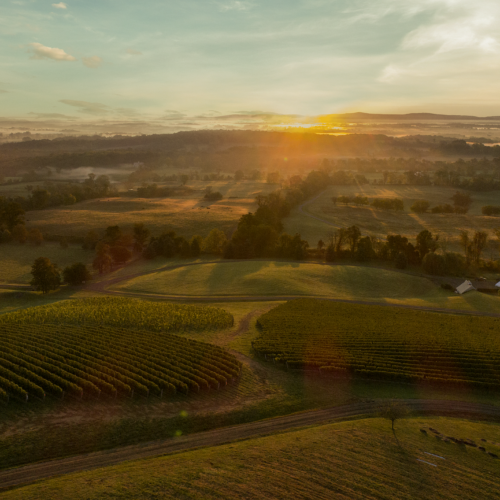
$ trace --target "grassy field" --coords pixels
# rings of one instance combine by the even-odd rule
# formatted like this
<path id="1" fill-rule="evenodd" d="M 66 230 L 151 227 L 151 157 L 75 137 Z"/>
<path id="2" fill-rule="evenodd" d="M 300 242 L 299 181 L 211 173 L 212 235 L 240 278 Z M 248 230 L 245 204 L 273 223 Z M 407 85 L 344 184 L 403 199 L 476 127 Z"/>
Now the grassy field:
<path id="1" fill-rule="evenodd" d="M 65 249 L 61 248 L 59 244 L 47 242 L 39 246 L 13 244 L 3 244 L 0 248 L 0 283 L 29 283 L 32 278 L 31 274 L 31 268 L 35 259 L 39 257 L 47 257 L 61 269 L 76 262 L 82 262 L 90 265 L 94 256 L 93 252 L 85 251 L 78 245 L 71 245 Z"/>
<path id="2" fill-rule="evenodd" d="M 319 296 L 352 300 L 366 300 L 396 304 L 493 312 L 500 312 L 500 298 L 474 292 L 461 296 L 443 290 L 427 279 L 389 270 L 359 266 L 337 265 L 325 265 L 308 263 L 261 261 L 249 261 L 245 262 L 225 262 L 184 267 L 169 271 L 162 271 L 114 285 L 110 289 L 119 291 L 158 294 L 203 296 L 218 295 L 261 296 L 300 295 Z"/>
<path id="3" fill-rule="evenodd" d="M 461 230 L 475 231 L 479 229 L 487 231 L 493 238 L 492 229 L 500 228 L 500 218 L 481 216 L 481 207 L 487 205 L 498 205 L 498 197 L 497 192 L 483 193 L 472 193 L 474 202 L 469 213 L 465 215 L 451 214 L 415 214 L 409 210 L 414 201 L 424 199 L 429 201 L 432 206 L 451 202 L 450 198 L 457 189 L 452 188 L 431 186 L 343 186 L 329 187 L 321 196 L 303 207 L 305 212 L 325 221 L 319 221 L 300 213 L 298 209 L 293 210 L 291 216 L 285 219 L 285 231 L 293 233 L 298 232 L 312 245 L 316 245 L 319 239 L 327 240 L 329 231 L 339 227 L 345 227 L 355 224 L 359 226 L 363 234 L 376 236 L 384 240 L 388 234 L 402 234 L 413 241 L 418 233 L 424 229 L 450 239 L 449 250 L 462 251 L 458 243 L 458 237 Z M 405 209 L 403 213 L 387 210 L 377 210 L 371 207 L 357 207 L 353 205 L 346 206 L 338 202 L 336 207 L 331 200 L 332 196 L 351 195 L 357 194 L 373 198 L 377 197 L 400 198 L 404 200 Z M 498 252 L 492 249 L 485 252 L 485 256 L 498 258 Z"/>
<path id="4" fill-rule="evenodd" d="M 260 193 L 266 193 L 276 188 L 276 186 L 259 182 L 245 181 L 241 182 L 209 183 L 215 191 L 220 190 L 225 198 L 215 203 L 203 200 L 204 190 L 208 184 L 199 182 L 193 187 L 199 189 L 185 197 L 151 199 L 124 197 L 89 200 L 69 206 L 29 212 L 27 227 L 36 227 L 49 234 L 83 236 L 90 230 L 104 231 L 107 226 L 118 224 L 123 230 L 130 230 L 135 223 L 144 223 L 154 234 L 158 234 L 163 230 L 173 230 L 186 238 L 198 234 L 205 237 L 214 227 L 229 232 L 235 229 L 237 222 L 241 216 L 256 209 L 255 196 Z"/>
<path id="5" fill-rule="evenodd" d="M 113 498 L 258 499 L 327 499 L 331 498 L 416 499 L 496 499 L 500 494 L 500 481 L 498 473 L 498 461 L 478 449 L 436 440 L 430 432 L 426 435 L 420 432 L 421 428 L 435 428 L 446 435 L 474 440 L 483 444 L 487 451 L 500 452 L 500 425 L 441 418 L 412 418 L 396 423 L 397 442 L 391 431 L 389 421 L 380 419 L 360 420 L 331 424 L 157 458 L 137 461 L 53 479 L 0 494 L 5 500 L 51 498 L 92 499 L 107 497 Z"/>

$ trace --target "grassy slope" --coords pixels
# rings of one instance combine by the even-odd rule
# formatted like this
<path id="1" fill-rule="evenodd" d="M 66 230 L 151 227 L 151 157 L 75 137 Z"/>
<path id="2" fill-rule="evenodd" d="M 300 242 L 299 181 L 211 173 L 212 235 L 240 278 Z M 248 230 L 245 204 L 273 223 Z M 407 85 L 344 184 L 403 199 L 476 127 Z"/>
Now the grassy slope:
<path id="1" fill-rule="evenodd" d="M 83 251 L 79 245 L 71 245 L 66 249 L 61 248 L 59 244 L 47 242 L 37 247 L 26 244 L 25 245 L 13 244 L 2 244 L 0 250 L 0 283 L 29 283 L 32 278 L 30 273 L 34 260 L 39 257 L 47 257 L 61 269 L 76 262 L 82 262 L 86 264 L 90 264 L 94 256 L 92 252 Z"/>
<path id="2" fill-rule="evenodd" d="M 102 231 L 108 226 L 118 224 L 123 230 L 130 230 L 135 223 L 144 223 L 155 234 L 159 234 L 163 229 L 173 230 L 187 238 L 197 234 L 205 236 L 215 227 L 229 232 L 235 228 L 239 218 L 250 211 L 254 211 L 256 207 L 254 199 L 257 194 L 270 191 L 275 186 L 256 182 L 247 181 L 238 183 L 232 182 L 216 183 L 194 183 L 193 187 L 197 190 L 189 196 L 176 198 L 158 198 L 150 199 L 122 197 L 118 198 L 104 198 L 100 200 L 89 200 L 72 206 L 29 212 L 29 220 L 28 227 L 36 227 L 49 234 L 84 235 L 91 229 Z M 210 184 L 214 190 L 220 190 L 225 198 L 217 203 L 210 203 L 203 200 L 204 190 Z"/>
<path id="3" fill-rule="evenodd" d="M 496 499 L 500 494 L 500 480 L 498 474 L 498 461 L 477 449 L 445 443 L 418 431 L 423 427 L 434 427 L 444 434 L 474 440 L 487 439 L 486 450 L 499 453 L 500 429 L 499 425 L 440 418 L 415 418 L 398 422 L 396 426 L 400 447 L 390 429 L 390 422 L 379 419 L 354 421 L 332 424 L 158 458 L 144 460 L 49 480 L 5 493 L 1 497 L 6 499 L 65 498 L 78 499 L 111 498 L 199 498 L 208 499 L 263 498 L 292 499 L 326 498 L 431 499 Z M 445 460 L 428 455 L 423 452 L 439 455 Z M 433 463 L 438 467 L 422 463 L 418 459 Z"/>
<path id="4" fill-rule="evenodd" d="M 444 214 L 416 214 L 410 211 L 410 207 L 416 199 L 426 199 L 433 205 L 451 203 L 450 198 L 456 190 L 452 188 L 429 186 L 370 186 L 344 186 L 330 187 L 317 199 L 304 207 L 304 211 L 327 222 L 318 221 L 301 214 L 296 208 L 284 222 L 286 232 L 299 232 L 311 245 L 315 245 L 319 239 L 326 239 L 329 231 L 337 227 L 345 227 L 355 224 L 359 226 L 363 234 L 374 235 L 383 239 L 389 234 L 403 234 L 413 240 L 420 231 L 426 229 L 452 239 L 449 250 L 462 251 L 457 243 L 460 230 L 474 231 L 480 229 L 488 231 L 500 227 L 500 218 L 481 216 L 481 206 L 498 204 L 498 196 L 497 192 L 472 194 L 474 202 L 468 215 Z M 335 208 L 331 200 L 332 196 L 349 195 L 359 194 L 370 198 L 379 197 L 395 197 L 404 199 L 405 212 L 401 213 L 364 207 L 346 206 L 338 203 Z M 485 256 L 489 257 L 488 251 Z"/>
<path id="5" fill-rule="evenodd" d="M 500 312 L 500 298 L 473 292 L 463 296 L 456 296 L 440 289 L 426 278 L 417 277 L 394 271 L 368 267 L 287 262 L 257 261 L 248 262 L 228 262 L 186 267 L 137 278 L 116 285 L 111 289 L 129 292 L 181 295 L 261 295 L 311 295 L 353 300 L 370 300 L 398 304 L 493 312 Z"/>

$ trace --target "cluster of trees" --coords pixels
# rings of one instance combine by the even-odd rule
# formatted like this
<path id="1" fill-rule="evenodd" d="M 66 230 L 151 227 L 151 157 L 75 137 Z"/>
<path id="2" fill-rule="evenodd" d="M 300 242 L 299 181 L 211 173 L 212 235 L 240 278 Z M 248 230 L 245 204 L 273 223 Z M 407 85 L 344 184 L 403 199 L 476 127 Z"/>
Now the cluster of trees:
<path id="1" fill-rule="evenodd" d="M 28 185 L 27 189 L 30 194 L 26 197 L 19 196 L 7 201 L 15 203 L 25 211 L 32 210 L 38 210 L 56 206 L 71 205 L 77 202 L 107 196 L 117 196 L 116 192 L 111 186 L 109 177 L 105 175 L 96 176 L 91 173 L 83 183 L 58 183 L 54 182 L 50 183 L 44 183 L 44 187 L 35 187 Z"/>
<path id="2" fill-rule="evenodd" d="M 500 206 L 493 206 L 490 205 L 482 207 L 482 214 L 487 216 L 500 215 Z"/>
<path id="3" fill-rule="evenodd" d="M 466 231 L 461 232 L 460 239 L 465 255 L 447 251 L 446 241 L 440 241 L 439 235 L 434 235 L 428 230 L 421 231 L 416 237 L 415 243 L 410 242 L 407 237 L 400 235 L 388 235 L 384 242 L 373 236 L 363 236 L 358 226 L 354 225 L 349 227 L 339 229 L 329 235 L 329 242 L 327 246 L 321 239 L 317 244 L 316 256 L 323 256 L 327 262 L 345 259 L 354 259 L 361 262 L 366 262 L 375 259 L 393 262 L 396 268 L 404 269 L 409 265 L 421 265 L 425 272 L 436 275 L 460 275 L 466 272 L 472 265 L 478 267 L 492 265 L 480 260 L 488 242 L 488 234 L 478 230 L 471 235 Z M 493 231 L 496 237 L 500 242 L 500 229 Z M 437 253 L 438 249 L 442 249 L 442 253 Z M 493 266 L 494 270 L 499 266 Z"/>
<path id="4" fill-rule="evenodd" d="M 431 213 L 435 214 L 450 213 L 465 214 L 468 212 L 473 201 L 469 194 L 457 191 L 451 198 L 453 202 L 453 206 L 449 204 L 441 204 L 436 206 L 431 209 Z M 426 213 L 430 207 L 430 203 L 426 200 L 416 200 L 410 208 L 414 213 Z"/>
<path id="5" fill-rule="evenodd" d="M 381 209 L 389 210 L 404 211 L 404 203 L 402 199 L 394 198 L 374 198 L 371 204 L 374 208 Z"/>
<path id="6" fill-rule="evenodd" d="M 210 186 L 208 186 L 205 191 L 204 199 L 208 201 L 218 201 L 222 199 L 223 195 L 218 191 L 213 191 L 213 188 Z"/>
<path id="7" fill-rule="evenodd" d="M 71 285 L 79 285 L 92 279 L 91 273 L 83 263 L 79 262 L 65 268 L 61 274 L 56 264 L 52 263 L 49 258 L 39 257 L 35 261 L 32 267 L 31 273 L 33 277 L 30 283 L 33 288 L 45 294 L 52 290 L 57 290 L 60 286 L 62 281 Z"/>

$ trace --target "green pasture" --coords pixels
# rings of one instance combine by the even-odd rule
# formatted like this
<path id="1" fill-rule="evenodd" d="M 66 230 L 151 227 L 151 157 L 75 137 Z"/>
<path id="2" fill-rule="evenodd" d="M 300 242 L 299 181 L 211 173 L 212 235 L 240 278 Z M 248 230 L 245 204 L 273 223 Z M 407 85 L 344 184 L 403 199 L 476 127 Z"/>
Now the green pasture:
<path id="1" fill-rule="evenodd" d="M 387 499 L 438 499 L 442 500 L 497 499 L 500 494 L 499 462 L 486 453 L 500 453 L 500 425 L 455 419 L 414 417 L 396 422 L 396 435 L 392 434 L 390 421 L 379 419 L 364 419 L 324 425 L 161 457 L 142 460 L 46 480 L 39 483 L 5 492 L 0 496 L 6 500 L 50 498 L 70 499 L 126 498 L 185 499 L 308 499 L 312 498 Z M 420 430 L 433 427 L 445 435 L 473 440 L 484 446 L 486 451 L 437 440 L 431 431 L 424 435 Z"/>
<path id="2" fill-rule="evenodd" d="M 240 262 L 222 261 L 224 262 L 182 267 L 172 270 L 160 271 L 119 283 L 110 287 L 111 290 L 130 293 L 201 296 L 313 296 L 352 300 L 372 301 L 403 305 L 491 312 L 500 312 L 500 298 L 475 292 L 460 296 L 443 290 L 429 279 L 391 270 L 359 266 L 270 261 L 246 261 Z"/>
<path id="3" fill-rule="evenodd" d="M 65 249 L 61 248 L 58 243 L 46 242 L 39 246 L 34 246 L 27 244 L 22 245 L 13 243 L 9 244 L 2 244 L 0 247 L 0 283 L 20 283 L 24 284 L 29 283 L 32 278 L 31 274 L 31 268 L 35 260 L 39 257 L 47 257 L 61 269 L 77 262 L 82 262 L 90 265 L 94 256 L 93 252 L 85 251 L 78 245 L 70 245 Z"/>
<path id="4" fill-rule="evenodd" d="M 302 213 L 296 208 L 284 221 L 285 231 L 292 233 L 297 232 L 314 247 L 320 238 L 328 242 L 330 232 L 339 227 L 358 225 L 364 235 L 373 235 L 384 240 L 388 234 L 401 234 L 413 241 L 419 232 L 426 229 L 449 240 L 448 251 L 462 252 L 458 239 L 461 230 L 472 232 L 483 229 L 494 238 L 492 230 L 500 227 L 500 218 L 481 215 L 481 207 L 487 205 L 498 205 L 498 196 L 496 192 L 472 193 L 473 203 L 469 213 L 465 215 L 455 214 L 417 214 L 410 211 L 411 205 L 417 200 L 428 200 L 432 206 L 448 203 L 453 204 L 449 198 L 457 191 L 453 188 L 430 186 L 383 186 L 368 185 L 364 186 L 340 186 L 330 187 L 317 198 L 305 204 L 302 211 L 322 220 L 318 220 Z M 400 198 L 404 200 L 405 208 L 404 212 L 385 210 L 377 210 L 370 206 L 345 205 L 338 202 L 335 207 L 330 198 L 342 195 L 362 195 L 371 199 L 376 197 L 391 198 Z M 485 257 L 499 258 L 498 251 L 494 244 L 485 251 Z"/>

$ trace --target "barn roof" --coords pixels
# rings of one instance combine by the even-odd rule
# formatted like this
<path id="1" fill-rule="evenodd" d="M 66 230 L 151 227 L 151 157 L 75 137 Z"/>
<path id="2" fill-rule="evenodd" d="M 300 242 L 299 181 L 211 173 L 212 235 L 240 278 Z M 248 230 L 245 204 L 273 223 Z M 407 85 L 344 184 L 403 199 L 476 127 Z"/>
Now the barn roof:
<path id="1" fill-rule="evenodd" d="M 472 285 L 471 281 L 467 280 L 456 288 L 456 293 L 461 294 L 463 294 L 472 290 L 476 290 L 476 288 Z"/>

